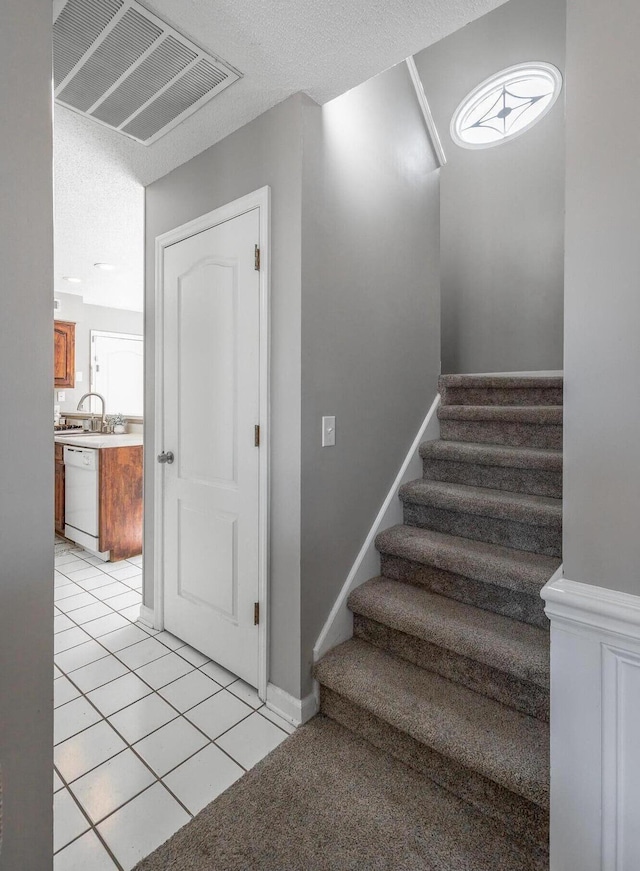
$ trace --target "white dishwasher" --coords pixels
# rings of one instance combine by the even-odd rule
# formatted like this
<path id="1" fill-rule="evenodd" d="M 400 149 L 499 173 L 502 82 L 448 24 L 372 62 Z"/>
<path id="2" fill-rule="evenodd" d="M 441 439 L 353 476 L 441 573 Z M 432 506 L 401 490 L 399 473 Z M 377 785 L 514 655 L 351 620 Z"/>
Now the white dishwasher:
<path id="1" fill-rule="evenodd" d="M 79 544 L 106 561 L 109 557 L 109 551 L 100 553 L 99 548 L 99 451 L 96 449 L 64 445 L 65 482 L 65 537 Z"/>

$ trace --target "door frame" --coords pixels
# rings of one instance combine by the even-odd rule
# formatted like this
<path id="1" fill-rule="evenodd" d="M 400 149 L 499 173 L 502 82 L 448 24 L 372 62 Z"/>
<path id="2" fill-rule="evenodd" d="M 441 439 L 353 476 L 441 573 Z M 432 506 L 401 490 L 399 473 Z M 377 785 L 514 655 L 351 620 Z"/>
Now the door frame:
<path id="1" fill-rule="evenodd" d="M 162 630 L 164 626 L 164 567 L 163 560 L 164 500 L 165 494 L 163 468 L 156 460 L 157 455 L 165 451 L 164 438 L 164 281 L 163 268 L 165 248 L 258 208 L 260 241 L 259 300 L 259 409 L 260 443 L 259 452 L 258 589 L 260 616 L 258 627 L 258 694 L 265 701 L 268 680 L 269 604 L 269 591 L 270 463 L 270 242 L 270 186 L 265 186 L 157 237 L 155 241 L 155 386 L 154 435 L 152 440 L 154 468 L 154 509 L 153 532 L 154 597 L 153 618 L 154 628 Z"/>

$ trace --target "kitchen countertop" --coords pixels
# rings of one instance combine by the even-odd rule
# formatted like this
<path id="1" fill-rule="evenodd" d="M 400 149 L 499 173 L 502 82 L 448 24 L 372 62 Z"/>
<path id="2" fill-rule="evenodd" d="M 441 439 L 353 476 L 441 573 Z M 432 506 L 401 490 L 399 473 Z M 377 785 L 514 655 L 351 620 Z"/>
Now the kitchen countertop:
<path id="1" fill-rule="evenodd" d="M 58 444 L 64 444 L 77 447 L 85 447 L 99 449 L 143 445 L 143 433 L 115 434 L 98 433 L 64 434 L 54 435 L 54 442 Z"/>

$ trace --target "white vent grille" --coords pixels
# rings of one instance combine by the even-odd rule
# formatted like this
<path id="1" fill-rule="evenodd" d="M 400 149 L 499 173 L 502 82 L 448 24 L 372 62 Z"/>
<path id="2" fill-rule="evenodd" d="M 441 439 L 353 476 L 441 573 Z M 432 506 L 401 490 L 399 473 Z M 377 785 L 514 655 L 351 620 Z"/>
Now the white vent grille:
<path id="1" fill-rule="evenodd" d="M 241 76 L 236 70 L 208 54 L 133 0 L 68 0 L 53 25 L 54 80 L 56 101 L 148 146 Z"/>

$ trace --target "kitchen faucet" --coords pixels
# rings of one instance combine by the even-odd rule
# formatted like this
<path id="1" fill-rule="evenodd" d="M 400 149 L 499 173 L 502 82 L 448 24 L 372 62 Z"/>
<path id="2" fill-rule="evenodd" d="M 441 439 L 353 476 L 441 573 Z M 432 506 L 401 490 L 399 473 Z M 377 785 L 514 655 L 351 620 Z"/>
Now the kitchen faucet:
<path id="1" fill-rule="evenodd" d="M 93 396 L 97 397 L 102 403 L 101 431 L 105 431 L 106 427 L 105 406 L 105 399 L 101 394 L 94 392 L 89 392 L 84 394 L 78 402 L 77 411 L 82 411 L 81 407 L 83 403 L 88 397 Z M 95 414 L 91 412 L 91 431 L 97 431 L 95 424 Z"/>

